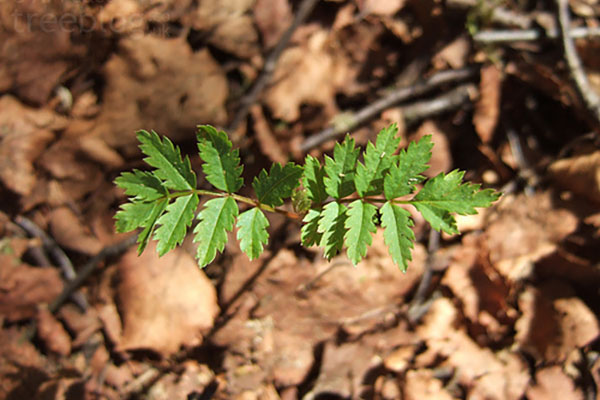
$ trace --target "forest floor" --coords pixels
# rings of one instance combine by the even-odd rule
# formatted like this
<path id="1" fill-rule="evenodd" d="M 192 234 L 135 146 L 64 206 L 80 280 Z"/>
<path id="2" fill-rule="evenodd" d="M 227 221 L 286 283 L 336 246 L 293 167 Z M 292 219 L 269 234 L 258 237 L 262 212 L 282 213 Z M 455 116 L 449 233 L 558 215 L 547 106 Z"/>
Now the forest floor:
<path id="1" fill-rule="evenodd" d="M 600 399 L 600 229 L 600 106 L 595 90 L 600 88 L 599 5 L 591 0 L 528 1 L 460 0 L 201 0 L 0 1 L 0 398 L 13 399 L 493 399 Z M 247 191 L 252 177 L 273 162 L 302 161 L 307 153 L 321 159 L 347 131 L 363 146 L 390 123 L 399 123 L 402 145 L 430 133 L 435 144 L 429 176 L 459 168 L 467 171 L 466 179 L 504 192 L 500 200 L 475 216 L 457 218 L 461 235 L 437 235 L 415 214 L 416 243 L 408 272 L 402 273 L 391 261 L 381 232 L 376 232 L 366 258 L 354 268 L 343 253 L 328 262 L 320 251 L 300 246 L 299 223 L 270 215 L 270 244 L 258 260 L 249 261 L 232 234 L 223 254 L 203 270 L 197 268 L 193 241 L 159 259 L 152 244 L 139 258 L 130 235 L 114 233 L 114 215 L 127 196 L 113 184 L 120 172 L 144 167 L 135 134 L 138 129 L 154 130 L 172 139 L 189 156 L 199 176 L 201 169 L 195 142 L 196 124 L 211 124 L 227 130 L 241 154 Z M 419 286 L 426 271 L 431 279 Z"/>

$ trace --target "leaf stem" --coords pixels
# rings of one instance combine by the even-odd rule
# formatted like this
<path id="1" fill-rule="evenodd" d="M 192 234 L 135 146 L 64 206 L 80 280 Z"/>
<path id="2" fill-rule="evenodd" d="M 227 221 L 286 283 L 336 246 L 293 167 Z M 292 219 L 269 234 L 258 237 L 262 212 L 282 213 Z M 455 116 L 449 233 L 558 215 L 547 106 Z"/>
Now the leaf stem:
<path id="1" fill-rule="evenodd" d="M 268 212 L 278 213 L 290 218 L 300 220 L 303 216 L 300 214 L 283 209 L 274 207 L 261 203 L 257 200 L 234 193 L 218 192 L 200 189 L 193 189 L 195 190 L 172 192 L 167 195 L 168 200 L 188 195 L 194 193 L 200 196 L 221 197 L 231 197 L 236 201 L 254 206 Z"/>

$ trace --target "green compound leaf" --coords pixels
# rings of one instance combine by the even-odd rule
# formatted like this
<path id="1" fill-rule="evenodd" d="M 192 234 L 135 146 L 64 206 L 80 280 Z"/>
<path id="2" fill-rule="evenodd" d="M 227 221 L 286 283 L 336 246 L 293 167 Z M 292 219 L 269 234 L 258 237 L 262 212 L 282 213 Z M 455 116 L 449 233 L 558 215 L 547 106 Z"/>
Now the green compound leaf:
<path id="1" fill-rule="evenodd" d="M 116 221 L 115 225 L 117 232 L 128 232 L 141 227 L 145 228 L 139 234 L 137 240 L 139 244 L 138 249 L 138 254 L 141 254 L 145 248 L 156 225 L 158 219 L 165 210 L 168 203 L 166 199 L 161 199 L 154 202 L 137 202 L 133 201 L 122 205 L 120 211 L 115 215 Z"/>
<path id="2" fill-rule="evenodd" d="M 267 230 L 269 223 L 263 212 L 258 207 L 254 207 L 246 211 L 239 215 L 236 226 L 238 227 L 237 238 L 240 242 L 240 247 L 243 252 L 246 253 L 250 260 L 258 258 L 263 251 L 263 246 L 267 244 L 269 236 Z"/>
<path id="3" fill-rule="evenodd" d="M 194 193 L 188 195 L 179 197 L 172 203 L 167 206 L 164 214 L 158 219 L 157 224 L 161 224 L 154 233 L 154 239 L 158 241 L 157 248 L 160 257 L 176 247 L 175 246 L 182 243 L 187 232 L 187 228 L 191 225 L 199 200 L 198 196 Z"/>
<path id="4" fill-rule="evenodd" d="M 154 175 L 164 181 L 164 185 L 170 189 L 183 191 L 195 189 L 196 185 L 196 177 L 191 167 L 190 161 L 187 156 L 182 160 L 179 148 L 173 145 L 173 143 L 165 136 L 162 141 L 155 131 L 149 132 L 142 130 L 137 132 L 137 138 L 141 143 L 140 148 L 147 157 L 143 159 L 150 165 L 156 168 Z"/>
<path id="5" fill-rule="evenodd" d="M 291 196 L 295 188 L 299 186 L 301 177 L 303 173 L 303 168 L 293 163 L 287 163 L 283 168 L 280 163 L 276 163 L 271 166 L 269 174 L 264 168 L 254 180 L 252 184 L 257 196 L 259 202 L 271 206 L 279 206 L 283 204 L 283 199 Z"/>
<path id="6" fill-rule="evenodd" d="M 380 208 L 381 218 L 381 224 L 384 229 L 384 241 L 388 248 L 393 260 L 400 268 L 404 273 L 407 269 L 408 265 L 408 261 L 412 260 L 411 252 L 415 238 L 414 233 L 411 228 L 415 224 L 410 216 L 410 212 L 388 201 Z"/>
<path id="7" fill-rule="evenodd" d="M 156 200 L 167 195 L 168 191 L 160 179 L 153 174 L 155 173 L 137 170 L 133 170 L 133 172 L 125 172 L 115 179 L 115 184 L 125 190 L 126 195 L 133 197 L 133 201 L 141 200 L 144 201 L 151 201 Z"/>
<path id="8" fill-rule="evenodd" d="M 334 150 L 334 157 L 325 156 L 325 171 L 327 175 L 324 179 L 325 189 L 327 194 L 337 199 L 342 198 L 351 194 L 355 191 L 355 187 L 354 178 L 356 161 L 359 154 L 359 149 L 355 147 L 355 141 L 348 134 L 342 144 L 336 143 Z"/>
<path id="9" fill-rule="evenodd" d="M 324 169 L 320 164 L 318 160 L 310 155 L 307 155 L 305 159 L 304 170 L 302 181 L 304 187 L 306 188 L 308 196 L 312 201 L 314 203 L 320 205 L 327 199 L 328 195 L 325 189 L 324 179 L 325 175 Z"/>
<path id="10" fill-rule="evenodd" d="M 383 176 L 394 162 L 396 158 L 395 154 L 401 139 L 396 137 L 398 130 L 396 123 L 386 128 L 381 130 L 377 137 L 375 146 L 372 142 L 368 142 L 364 157 L 364 164 L 360 162 L 357 165 L 355 181 L 356 189 L 360 197 L 371 195 L 378 195 L 382 193 L 383 189 Z"/>
<path id="11" fill-rule="evenodd" d="M 340 252 L 343 247 L 343 241 L 346 230 L 345 223 L 347 216 L 346 212 L 347 208 L 342 204 L 335 202 L 333 202 L 326 205 L 321 212 L 317 232 L 322 234 L 320 246 L 324 248 L 324 256 L 329 260 Z"/>
<path id="12" fill-rule="evenodd" d="M 233 198 L 229 197 L 211 199 L 206 202 L 202 210 L 196 218 L 200 221 L 194 230 L 195 236 L 193 241 L 198 243 L 197 253 L 197 257 L 200 268 L 204 267 L 215 259 L 217 251 L 222 252 L 227 241 L 227 232 L 232 230 L 239 211 L 237 204 Z"/>
<path id="13" fill-rule="evenodd" d="M 348 256 L 355 266 L 366 255 L 367 251 L 367 246 L 370 246 L 372 242 L 372 234 L 377 230 L 373 220 L 377 212 L 377 208 L 373 205 L 362 200 L 355 200 L 349 205 L 348 216 L 345 222 L 345 226 L 347 230 L 344 239 L 347 249 Z"/>
<path id="14" fill-rule="evenodd" d="M 427 164 L 431 157 L 431 151 L 433 147 L 431 140 L 431 134 L 423 137 L 417 142 L 411 142 L 407 149 L 402 150 L 398 157 L 398 164 L 394 163 L 391 167 L 388 174 L 385 175 L 384 182 L 384 190 L 386 199 L 390 200 L 396 198 L 412 193 L 415 189 L 415 185 L 423 181 L 426 178 L 420 174 L 430 167 Z"/>
<path id="15" fill-rule="evenodd" d="M 222 131 L 218 131 L 213 127 L 209 125 L 198 126 L 199 131 L 197 135 L 200 156 L 204 162 L 202 167 L 208 181 L 217 188 L 228 193 L 234 193 L 240 189 L 243 184 L 243 180 L 241 176 L 243 169 L 240 165 L 239 149 L 232 150 L 232 143 L 228 138 L 226 133 Z"/>
<path id="16" fill-rule="evenodd" d="M 454 217 L 449 213 L 456 213 L 462 215 L 476 214 L 475 207 L 488 207 L 499 198 L 500 194 L 491 189 L 479 190 L 480 184 L 461 183 L 464 175 L 464 171 L 455 170 L 447 174 L 442 173 L 427 181 L 424 186 L 411 202 L 423 216 L 431 225 L 436 230 L 442 230 L 450 234 L 454 234 L 458 233 Z"/>
<path id="17" fill-rule="evenodd" d="M 323 234 L 318 231 L 318 225 L 321 214 L 318 210 L 314 210 L 310 209 L 303 219 L 304 224 L 301 229 L 301 241 L 304 247 L 308 247 L 312 246 L 316 244 L 318 245 L 321 241 Z"/>

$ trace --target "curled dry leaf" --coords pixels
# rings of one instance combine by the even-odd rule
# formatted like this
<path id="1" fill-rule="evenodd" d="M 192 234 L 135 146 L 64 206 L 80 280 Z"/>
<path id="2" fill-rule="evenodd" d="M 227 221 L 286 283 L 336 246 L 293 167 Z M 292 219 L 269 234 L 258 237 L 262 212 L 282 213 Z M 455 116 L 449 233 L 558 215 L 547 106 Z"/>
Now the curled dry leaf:
<path id="1" fill-rule="evenodd" d="M 575 215 L 569 210 L 560 208 L 553 204 L 551 192 L 544 192 L 529 196 L 522 195 L 516 196 L 504 196 L 503 202 L 499 205 L 498 212 L 499 217 L 491 223 L 485 233 L 490 260 L 493 266 L 505 279 L 514 282 L 527 278 L 533 271 L 533 263 L 556 250 L 558 243 L 577 228 L 578 221 Z"/>
<path id="2" fill-rule="evenodd" d="M 60 246 L 83 253 L 83 254 L 92 255 L 97 253 L 102 249 L 103 245 L 96 237 L 92 235 L 88 228 L 84 226 L 80 218 L 68 207 L 59 207 L 52 211 L 49 219 L 50 229 L 53 237 Z"/>
<path id="3" fill-rule="evenodd" d="M 453 69 L 459 69 L 464 67 L 467 63 L 471 48 L 470 44 L 470 40 L 466 35 L 461 35 L 447 45 L 433 57 L 432 62 L 436 69 L 441 70 L 449 67 Z"/>
<path id="4" fill-rule="evenodd" d="M 275 137 L 268 123 L 265 118 L 260 105 L 257 104 L 251 107 L 250 112 L 254 121 L 254 128 L 256 137 L 262 153 L 268 156 L 271 161 L 283 164 L 287 163 L 288 158 L 283 150 L 279 140 Z"/>
<path id="5" fill-rule="evenodd" d="M 562 370 L 560 366 L 554 366 L 541 369 L 536 372 L 536 384 L 527 389 L 527 398 L 531 400 L 584 400 L 583 394 L 579 388 L 576 388 L 574 383 Z"/>
<path id="6" fill-rule="evenodd" d="M 508 305 L 506 300 L 509 294 L 510 288 L 494 269 L 485 263 L 481 256 L 485 251 L 485 244 L 481 236 L 469 235 L 463 238 L 462 245 L 453 255 L 452 260 L 442 280 L 443 284 L 451 289 L 454 295 L 461 301 L 463 314 L 472 322 L 480 324 L 486 330 L 487 338 L 493 340 L 499 340 L 510 328 L 498 322 L 506 319 L 507 315 L 514 315 L 514 310 Z"/>
<path id="7" fill-rule="evenodd" d="M 5 95 L 0 98 L 0 179 L 7 188 L 22 196 L 27 196 L 31 194 L 37 182 L 37 176 L 33 164 L 38 157 L 43 153 L 46 147 L 54 138 L 53 130 L 63 129 L 67 121 L 62 117 L 47 110 L 37 110 L 24 106 L 11 96 Z"/>
<path id="8" fill-rule="evenodd" d="M 62 291 L 63 283 L 58 270 L 53 268 L 37 268 L 22 264 L 15 264 L 8 255 L 0 255 L 0 314 L 9 321 L 16 321 L 32 317 L 36 315 L 38 304 L 49 303 Z"/>
<path id="9" fill-rule="evenodd" d="M 118 287 L 118 296 L 123 325 L 123 335 L 118 346 L 119 350 L 149 349 L 166 356 L 173 354 L 182 346 L 192 346 L 200 344 L 202 340 L 202 333 L 211 328 L 219 309 L 217 304 L 215 288 L 191 256 L 185 252 L 178 249 L 159 258 L 153 242 L 139 258 L 135 250 L 128 252 L 118 264 L 120 283 Z"/>
<path id="10" fill-rule="evenodd" d="M 71 352 L 71 338 L 62 325 L 50 312 L 46 307 L 41 307 L 38 311 L 36 316 L 37 326 L 37 333 L 39 337 L 44 343 L 47 349 L 62 356 L 68 356 Z"/>
<path id="11" fill-rule="evenodd" d="M 320 105 L 325 107 L 327 115 L 333 115 L 335 108 L 335 94 L 338 88 L 343 87 L 348 80 L 349 68 L 347 58 L 341 54 L 334 54 L 329 46 L 329 36 L 327 31 L 319 30 L 311 35 L 306 42 L 296 47 L 289 48 L 283 52 L 278 63 L 272 79 L 273 84 L 265 93 L 265 102 L 272 109 L 274 117 L 288 121 L 296 121 L 299 117 L 301 104 L 307 104 Z"/>
<path id="12" fill-rule="evenodd" d="M 185 39 L 168 39 L 149 36 L 133 36 L 119 40 L 119 51 L 115 52 L 104 66 L 106 84 L 103 94 L 103 106 L 92 132 L 113 148 L 118 148 L 126 157 L 138 154 L 137 140 L 134 133 L 142 127 L 148 128 L 167 135 L 174 140 L 189 138 L 189 133 L 200 121 L 216 125 L 223 124 L 226 116 L 224 105 L 228 92 L 225 75 L 208 50 L 193 52 Z"/>
<path id="13" fill-rule="evenodd" d="M 407 0 L 366 0 L 359 2 L 360 8 L 363 13 L 379 15 L 384 16 L 391 16 L 395 14 L 403 8 Z"/>
<path id="14" fill-rule="evenodd" d="M 170 399 L 184 399 L 190 397 L 190 393 L 202 393 L 205 387 L 210 383 L 215 374 L 205 365 L 201 365 L 194 361 L 184 361 L 178 369 L 183 371 L 179 373 L 172 372 L 160 374 L 158 379 L 148 391 L 148 398 L 161 399 L 159 398 Z"/>
<path id="15" fill-rule="evenodd" d="M 8 399 L 12 397 L 16 399 L 27 399 L 36 398 L 35 394 L 37 387 L 46 377 L 44 372 L 45 368 L 45 360 L 30 341 L 23 341 L 23 332 L 13 327 L 0 330 L 0 376 L 2 379 L 0 386 L 0 398 Z"/>
<path id="16" fill-rule="evenodd" d="M 580 155 L 556 161 L 550 165 L 549 172 L 560 185 L 565 188 L 596 203 L 600 203 L 600 151 L 596 151 L 589 154 Z"/>
<path id="17" fill-rule="evenodd" d="M 600 334 L 600 330 L 596 316 L 579 298 L 573 296 L 572 289 L 564 284 L 552 283 L 540 289 L 529 287 L 519 296 L 519 305 L 522 315 L 515 325 L 516 332 L 515 340 L 522 349 L 538 359 L 553 362 L 564 361 L 572 351 L 588 344 L 597 338 Z"/>
<path id="18" fill-rule="evenodd" d="M 424 136 L 428 135 L 432 135 L 432 140 L 435 150 L 432 154 L 428 169 L 423 174 L 428 177 L 433 177 L 442 172 L 448 172 L 453 164 L 452 156 L 450 150 L 450 145 L 446 133 L 432 120 L 425 120 L 419 127 L 414 135 L 409 139 L 412 140 L 417 141 Z"/>
<path id="19" fill-rule="evenodd" d="M 481 75 L 479 87 L 480 96 L 476 104 L 475 111 L 473 118 L 473 122 L 475 129 L 481 140 L 485 144 L 489 143 L 493 136 L 494 131 L 497 125 L 500 113 L 500 103 L 502 76 L 501 72 L 495 65 L 491 64 L 481 69 Z"/>
<path id="20" fill-rule="evenodd" d="M 63 81 L 65 73 L 84 57 L 86 48 L 71 41 L 72 26 L 66 26 L 71 21 L 82 21 L 81 7 L 67 11 L 70 2 L 19 1 L 17 2 L 3 2 L 0 11 L 0 60 L 0 87 L 3 93 L 9 91 L 28 102 L 39 106 L 47 101 L 56 87 Z M 61 15 L 69 15 L 67 19 L 57 18 Z"/>
<path id="21" fill-rule="evenodd" d="M 288 0 L 257 0 L 253 10 L 254 20 L 260 31 L 264 48 L 271 48 L 276 44 L 282 35 L 292 22 L 292 14 L 290 5 Z"/>
<path id="22" fill-rule="evenodd" d="M 434 301 L 422 324 L 417 330 L 418 335 L 424 339 L 429 351 L 436 353 L 440 358 L 445 359 L 441 365 L 452 368 L 455 372 L 458 382 L 469 388 L 469 396 L 476 398 L 496 399 L 500 400 L 509 399 L 519 400 L 523 395 L 529 382 L 529 374 L 527 365 L 517 354 L 510 352 L 493 353 L 489 348 L 482 348 L 469 337 L 464 331 L 456 329 L 458 312 L 450 300 L 444 297 Z"/>
<path id="23" fill-rule="evenodd" d="M 254 0 L 203 0 L 199 5 L 195 14 L 190 16 L 192 25 L 195 29 L 207 31 L 208 33 L 207 41 L 211 44 L 218 48 L 236 55 L 243 58 L 249 58 L 259 53 L 258 37 L 252 17 L 248 15 L 249 11 L 254 4 Z"/>
<path id="24" fill-rule="evenodd" d="M 451 400 L 455 398 L 444 388 L 441 380 L 435 378 L 433 370 L 427 369 L 420 369 L 418 370 L 411 370 L 406 373 L 404 388 L 404 399 L 409 400 Z"/>
<path id="25" fill-rule="evenodd" d="M 347 343 L 337 346 L 331 342 L 326 342 L 323 352 L 323 362 L 322 362 L 319 375 L 312 391 L 319 399 L 319 394 L 325 394 L 335 396 L 338 398 L 351 398 L 353 393 L 361 393 L 366 388 L 362 388 L 363 378 L 369 369 L 374 367 L 372 357 L 372 352 L 370 348 L 362 343 Z"/>

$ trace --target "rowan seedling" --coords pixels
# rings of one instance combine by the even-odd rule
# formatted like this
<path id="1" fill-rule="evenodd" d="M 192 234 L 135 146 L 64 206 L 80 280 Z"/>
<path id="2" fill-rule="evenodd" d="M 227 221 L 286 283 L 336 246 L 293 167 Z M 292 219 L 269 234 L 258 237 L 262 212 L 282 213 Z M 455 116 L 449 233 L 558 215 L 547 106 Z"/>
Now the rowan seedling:
<path id="1" fill-rule="evenodd" d="M 399 151 L 398 127 L 394 124 L 378 133 L 375 144 L 369 142 L 363 152 L 349 135 L 334 147 L 333 157 L 325 156 L 324 164 L 308 154 L 302 167 L 293 163 L 271 165 L 269 171 L 264 169 L 251 181 L 256 197 L 250 198 L 236 194 L 243 185 L 242 170 L 238 149 L 234 149 L 226 133 L 208 125 L 199 126 L 197 135 L 199 154 L 203 162 L 202 169 L 213 190 L 196 189 L 196 176 L 187 157 L 182 158 L 179 148 L 168 139 L 153 132 L 139 131 L 137 135 L 146 162 L 153 170 L 124 172 L 114 181 L 129 196 L 129 200 L 116 215 L 116 228 L 120 233 L 140 229 L 138 252 L 142 252 L 151 238 L 157 240 L 158 255 L 163 255 L 183 242 L 202 197 L 207 198 L 196 217 L 198 222 L 194 230 L 199 267 L 207 266 L 225 246 L 228 233 L 236 227 L 241 249 L 252 259 L 258 258 L 268 243 L 268 221 L 264 212 L 291 213 L 280 206 L 291 199 L 297 214 L 302 217 L 301 240 L 304 246 L 321 246 L 327 259 L 331 259 L 346 247 L 348 256 L 355 265 L 365 256 L 379 222 L 384 230 L 384 239 L 393 260 L 402 270 L 406 270 L 415 238 L 411 228 L 414 224 L 409 212 L 400 205 L 412 205 L 434 229 L 452 234 L 458 233 L 454 213 L 463 215 L 476 214 L 476 208 L 489 207 L 501 194 L 491 189 L 480 190 L 480 185 L 463 181 L 464 172 L 457 170 L 427 180 L 422 174 L 427 168 L 433 146 L 429 135 Z M 240 204 L 250 205 L 241 214 Z"/>

